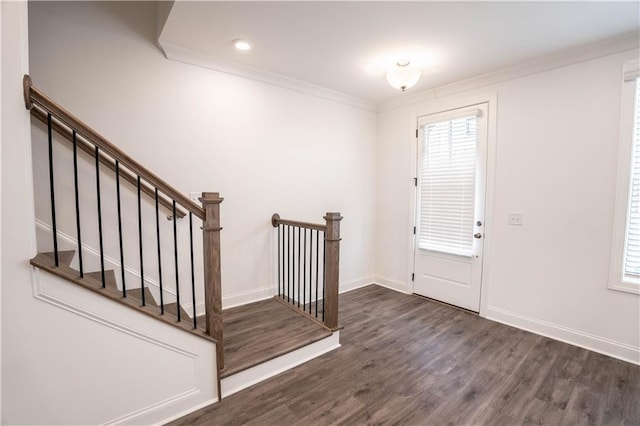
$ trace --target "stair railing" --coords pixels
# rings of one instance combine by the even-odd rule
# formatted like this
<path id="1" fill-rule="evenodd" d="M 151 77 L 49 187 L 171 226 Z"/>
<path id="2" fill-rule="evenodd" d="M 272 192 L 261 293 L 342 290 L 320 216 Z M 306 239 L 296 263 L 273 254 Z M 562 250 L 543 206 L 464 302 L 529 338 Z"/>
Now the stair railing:
<path id="1" fill-rule="evenodd" d="M 78 149 L 90 155 L 95 161 L 97 214 L 100 260 L 99 280 L 102 290 L 106 290 L 105 259 L 103 244 L 102 213 L 100 182 L 101 165 L 115 173 L 118 226 L 119 254 L 121 269 L 121 298 L 126 301 L 128 288 L 125 276 L 125 264 L 123 244 L 120 184 L 121 179 L 133 185 L 137 194 L 138 218 L 138 232 L 140 285 L 128 287 L 140 291 L 142 312 L 150 314 L 150 308 L 145 297 L 141 202 L 141 195 L 148 196 L 155 205 L 155 219 L 160 297 L 157 315 L 162 319 L 165 311 L 160 235 L 159 210 L 161 206 L 169 213 L 167 218 L 173 221 L 173 256 L 175 264 L 176 325 L 185 328 L 183 312 L 181 306 L 178 266 L 177 220 L 188 215 L 190 251 L 192 320 L 193 331 L 198 333 L 198 318 L 196 310 L 196 299 L 193 242 L 193 217 L 202 220 L 205 311 L 205 334 L 217 342 L 217 366 L 219 371 L 224 368 L 221 293 L 220 238 L 220 203 L 224 200 L 215 192 L 202 192 L 201 207 L 153 173 L 58 104 L 33 85 L 30 77 L 26 74 L 23 79 L 23 88 L 25 104 L 31 115 L 46 125 L 48 142 L 50 199 L 51 203 L 51 222 L 53 242 L 53 263 L 49 269 L 52 273 L 60 267 L 54 178 L 53 133 L 59 134 L 72 144 L 77 242 L 79 266 L 79 277 L 68 277 L 68 271 L 61 275 L 89 288 L 84 271 L 78 184 Z"/>
<path id="2" fill-rule="evenodd" d="M 271 223 L 277 230 L 277 258 L 278 294 L 275 299 L 318 322 L 333 331 L 338 329 L 338 311 L 340 240 L 340 222 L 343 218 L 340 213 L 329 212 L 324 216 L 325 224 L 318 224 L 282 219 L 276 212 L 272 217 Z"/>

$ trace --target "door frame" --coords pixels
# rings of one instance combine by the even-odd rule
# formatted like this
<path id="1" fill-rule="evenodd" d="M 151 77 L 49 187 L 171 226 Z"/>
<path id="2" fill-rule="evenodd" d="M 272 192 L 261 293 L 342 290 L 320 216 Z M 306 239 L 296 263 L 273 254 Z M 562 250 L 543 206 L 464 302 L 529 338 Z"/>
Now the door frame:
<path id="1" fill-rule="evenodd" d="M 487 152 L 485 201 L 483 258 L 481 280 L 480 305 L 479 315 L 485 318 L 488 308 L 488 300 L 490 285 L 490 278 L 493 238 L 495 183 L 495 177 L 497 146 L 497 92 L 494 91 L 471 97 L 450 96 L 443 99 L 417 105 L 413 111 L 411 119 L 412 132 L 410 172 L 411 176 L 410 182 L 411 188 L 409 192 L 409 214 L 408 263 L 407 268 L 409 277 L 407 288 L 409 293 L 414 293 L 414 282 L 411 278 L 415 271 L 415 258 L 416 236 L 413 232 L 417 216 L 417 186 L 413 183 L 418 171 L 418 138 L 415 132 L 418 127 L 418 120 L 422 116 L 448 111 L 484 103 L 488 103 L 487 130 Z"/>

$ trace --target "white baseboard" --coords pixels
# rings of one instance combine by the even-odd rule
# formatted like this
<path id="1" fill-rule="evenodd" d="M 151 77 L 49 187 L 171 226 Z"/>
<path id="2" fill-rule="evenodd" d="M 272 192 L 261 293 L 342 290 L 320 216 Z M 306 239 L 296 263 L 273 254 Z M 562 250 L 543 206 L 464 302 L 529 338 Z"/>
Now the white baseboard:
<path id="1" fill-rule="evenodd" d="M 277 285 L 273 285 L 259 288 L 244 292 L 233 293 L 228 295 L 223 296 L 222 304 L 224 309 L 268 299 L 277 294 Z M 375 281 L 373 276 L 369 276 L 348 281 L 340 282 L 339 292 L 343 293 L 373 284 Z"/>
<path id="2" fill-rule="evenodd" d="M 222 304 L 224 309 L 242 305 L 267 299 L 273 297 L 277 292 L 277 286 L 267 286 L 244 292 L 233 293 L 228 295 L 223 295 Z"/>
<path id="3" fill-rule="evenodd" d="M 340 331 L 336 331 L 330 336 L 291 352 L 225 378 L 221 380 L 222 399 L 281 373 L 309 361 L 341 346 L 339 342 Z"/>
<path id="4" fill-rule="evenodd" d="M 410 290 L 407 283 L 405 283 L 388 278 L 380 276 L 375 276 L 374 281 L 377 285 L 406 294 L 411 294 Z"/>
<path id="5" fill-rule="evenodd" d="M 181 418 L 201 409 L 218 402 L 217 398 L 205 402 L 192 407 L 182 412 L 167 418 L 157 424 L 167 424 L 171 422 Z"/>
<path id="6" fill-rule="evenodd" d="M 339 293 L 344 293 L 373 284 L 375 280 L 373 276 L 365 277 L 353 280 L 341 282 L 339 286 Z"/>
<path id="7" fill-rule="evenodd" d="M 486 318 L 495 321 L 512 326 L 557 340 L 629 362 L 640 365 L 640 348 L 584 332 L 512 312 L 500 308 L 489 306 L 487 310 Z"/>

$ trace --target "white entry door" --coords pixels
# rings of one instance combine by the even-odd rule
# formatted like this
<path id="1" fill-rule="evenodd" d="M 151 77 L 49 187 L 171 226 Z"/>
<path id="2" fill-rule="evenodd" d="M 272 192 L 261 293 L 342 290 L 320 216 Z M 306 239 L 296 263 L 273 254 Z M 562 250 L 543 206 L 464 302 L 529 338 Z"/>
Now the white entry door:
<path id="1" fill-rule="evenodd" d="M 435 299 L 479 313 L 482 270 L 484 231 L 484 208 L 486 181 L 487 135 L 487 123 L 488 105 L 485 103 L 421 117 L 418 121 L 418 163 L 417 202 L 414 265 L 414 292 Z"/>

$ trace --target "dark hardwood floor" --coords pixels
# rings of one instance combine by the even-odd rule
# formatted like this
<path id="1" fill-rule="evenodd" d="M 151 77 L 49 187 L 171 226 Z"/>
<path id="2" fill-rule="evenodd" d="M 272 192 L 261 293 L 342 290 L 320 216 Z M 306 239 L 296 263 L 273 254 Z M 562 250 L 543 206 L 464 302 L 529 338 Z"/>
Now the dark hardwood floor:
<path id="1" fill-rule="evenodd" d="M 302 347 L 331 335 L 330 331 L 275 300 L 269 299 L 223 310 L 225 368 L 221 375 L 223 378 Z"/>
<path id="2" fill-rule="evenodd" d="M 172 425 L 315 425 L 346 424 L 459 425 L 464 424 L 505 425 L 528 424 L 640 425 L 640 367 L 583 349 L 484 319 L 467 312 L 415 296 L 404 295 L 378 286 L 369 286 L 340 296 L 340 322 L 344 327 L 341 336 L 342 347 L 298 367 L 238 393 L 176 421 Z"/>

